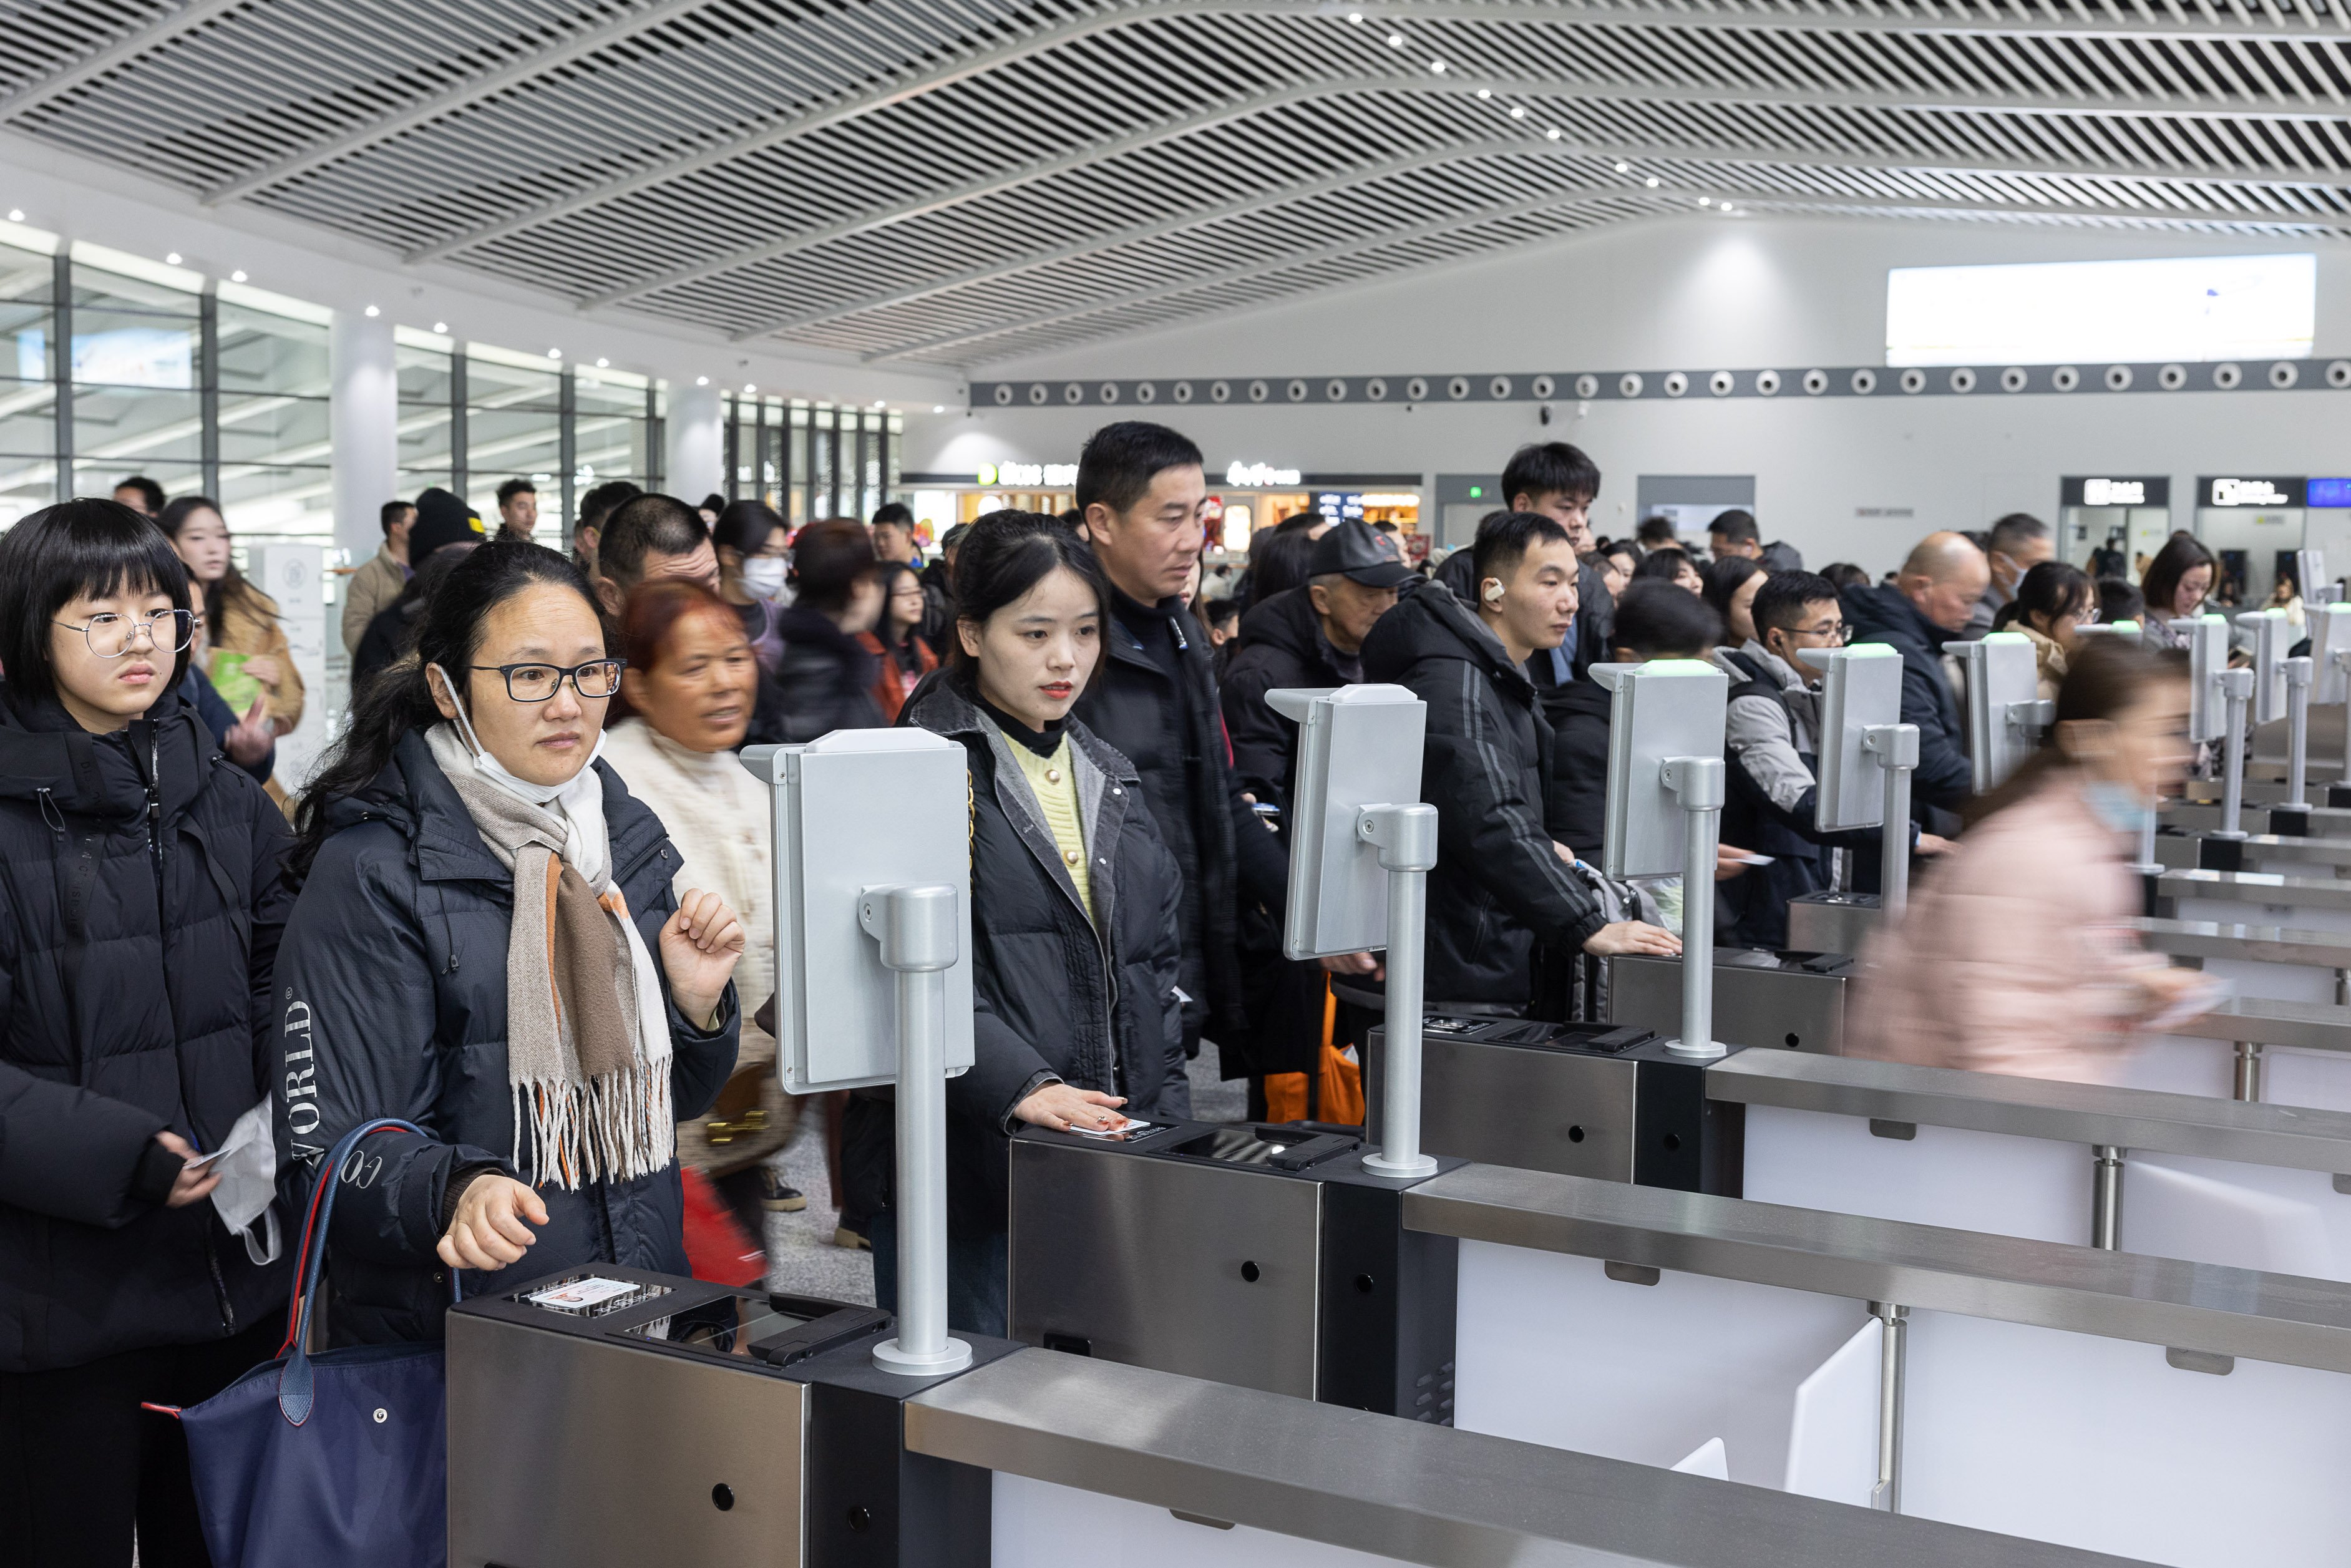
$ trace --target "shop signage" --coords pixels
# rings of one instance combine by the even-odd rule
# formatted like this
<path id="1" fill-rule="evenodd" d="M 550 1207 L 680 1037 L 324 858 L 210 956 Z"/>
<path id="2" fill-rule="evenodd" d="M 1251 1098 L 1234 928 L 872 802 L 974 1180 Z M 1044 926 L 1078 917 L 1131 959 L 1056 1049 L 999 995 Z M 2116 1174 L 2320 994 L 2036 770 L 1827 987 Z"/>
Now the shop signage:
<path id="1" fill-rule="evenodd" d="M 2202 506 L 2216 508 L 2242 507 L 2295 507 L 2303 505 L 2304 480 L 2299 477 L 2228 477 L 2208 476 L 2199 481 Z"/>
<path id="2" fill-rule="evenodd" d="M 1073 486 L 1078 470 L 1075 464 L 1030 464 L 1008 461 L 998 465 L 982 465 L 977 472 L 976 482 L 979 487 L 994 487 L 1065 489 Z"/>
<path id="3" fill-rule="evenodd" d="M 2067 476 L 2061 479 L 2061 506 L 2102 507 L 2160 507 L 2168 506 L 2168 476 Z"/>
<path id="4" fill-rule="evenodd" d="M 2311 508 L 2351 508 L 2351 477 L 2314 477 L 2307 481 L 2304 504 Z"/>
<path id="5" fill-rule="evenodd" d="M 1301 484 L 1301 470 L 1294 468 L 1279 468 L 1260 463 L 1246 464 L 1236 461 L 1229 465 L 1225 476 L 1226 486 L 1235 487 L 1294 487 Z"/>

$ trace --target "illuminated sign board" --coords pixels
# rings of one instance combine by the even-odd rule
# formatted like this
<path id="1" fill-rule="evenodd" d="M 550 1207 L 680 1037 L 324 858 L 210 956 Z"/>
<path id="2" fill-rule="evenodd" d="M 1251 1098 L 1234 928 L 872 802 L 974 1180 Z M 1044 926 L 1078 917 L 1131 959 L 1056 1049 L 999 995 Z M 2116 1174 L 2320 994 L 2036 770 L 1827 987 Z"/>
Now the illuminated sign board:
<path id="1" fill-rule="evenodd" d="M 2351 508 L 2351 477 L 2313 477 L 2306 482 L 2305 506 L 2314 508 Z"/>
<path id="2" fill-rule="evenodd" d="M 995 465 L 982 465 L 977 472 L 976 484 L 981 487 L 1066 489 L 1074 486 L 1078 465 L 1071 464 L 1031 464 L 1008 461 Z"/>
<path id="3" fill-rule="evenodd" d="M 1279 468 L 1260 463 L 1246 464 L 1236 461 L 1229 465 L 1225 475 L 1225 485 L 1233 487 L 1293 487 L 1301 485 L 1301 472 L 1294 468 Z"/>
<path id="4" fill-rule="evenodd" d="M 2252 507 L 2297 507 L 2303 505 L 2304 480 L 2300 477 L 2206 476 L 2199 481 L 2202 506 L 2214 508 Z"/>
<path id="5" fill-rule="evenodd" d="M 2069 507 L 2168 507 L 2168 476 L 2067 476 L 2061 480 L 2061 506 Z"/>

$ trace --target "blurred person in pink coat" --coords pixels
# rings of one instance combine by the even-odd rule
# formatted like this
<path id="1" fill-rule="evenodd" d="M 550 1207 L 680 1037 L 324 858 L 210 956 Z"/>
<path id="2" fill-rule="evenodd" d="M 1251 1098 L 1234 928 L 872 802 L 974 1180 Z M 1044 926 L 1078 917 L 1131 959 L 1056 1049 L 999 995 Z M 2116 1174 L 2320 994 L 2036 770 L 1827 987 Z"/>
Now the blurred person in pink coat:
<path id="1" fill-rule="evenodd" d="M 2171 968 L 2141 946 L 2126 922 L 2140 912 L 2139 884 L 2130 870 L 2143 818 L 2184 778 L 2191 749 L 2184 737 L 2189 695 L 2185 656 L 2103 638 L 2075 653 L 2058 695 L 2049 741 L 1996 790 L 1980 800 L 1957 849 L 1924 875 L 1902 919 L 1865 944 L 1848 1048 L 1851 1053 L 1916 1064 L 2080 1082 L 2107 1082 L 2143 1025 L 2196 997 L 2205 985 L 2196 971 Z"/>

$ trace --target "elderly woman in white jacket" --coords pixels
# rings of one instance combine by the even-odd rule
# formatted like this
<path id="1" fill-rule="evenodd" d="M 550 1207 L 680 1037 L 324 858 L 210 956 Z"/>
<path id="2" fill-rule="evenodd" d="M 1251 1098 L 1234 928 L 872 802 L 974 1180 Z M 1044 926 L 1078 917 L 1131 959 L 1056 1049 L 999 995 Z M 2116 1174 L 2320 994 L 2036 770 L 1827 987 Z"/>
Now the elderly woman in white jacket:
<path id="1" fill-rule="evenodd" d="M 628 662 L 621 688 L 629 716 L 607 728 L 602 758 L 659 816 L 682 860 L 674 884 L 716 890 L 738 914 L 750 938 L 735 975 L 745 1014 L 736 1072 L 708 1114 L 678 1127 L 678 1159 L 710 1177 L 755 1239 L 764 1238 L 764 1211 L 802 1209 L 807 1201 L 766 1162 L 789 1141 L 799 1106 L 777 1081 L 777 1041 L 750 1017 L 775 990 L 771 862 L 767 791 L 735 756 L 751 716 L 760 672 L 737 612 L 698 582 L 671 579 L 648 581 L 632 591 L 622 616 L 622 643 Z"/>

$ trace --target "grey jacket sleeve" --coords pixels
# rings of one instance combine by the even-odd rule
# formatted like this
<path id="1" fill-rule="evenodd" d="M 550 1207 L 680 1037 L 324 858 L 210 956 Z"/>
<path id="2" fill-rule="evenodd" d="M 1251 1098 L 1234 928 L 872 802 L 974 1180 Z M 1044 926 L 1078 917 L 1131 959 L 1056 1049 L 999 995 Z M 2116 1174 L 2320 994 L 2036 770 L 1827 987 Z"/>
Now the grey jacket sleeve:
<path id="1" fill-rule="evenodd" d="M 1797 750 L 1786 711 L 1775 701 L 1762 695 L 1747 700 L 1735 699 L 1729 704 L 1725 747 L 1774 806 L 1784 812 L 1792 811 L 1817 782 Z"/>

